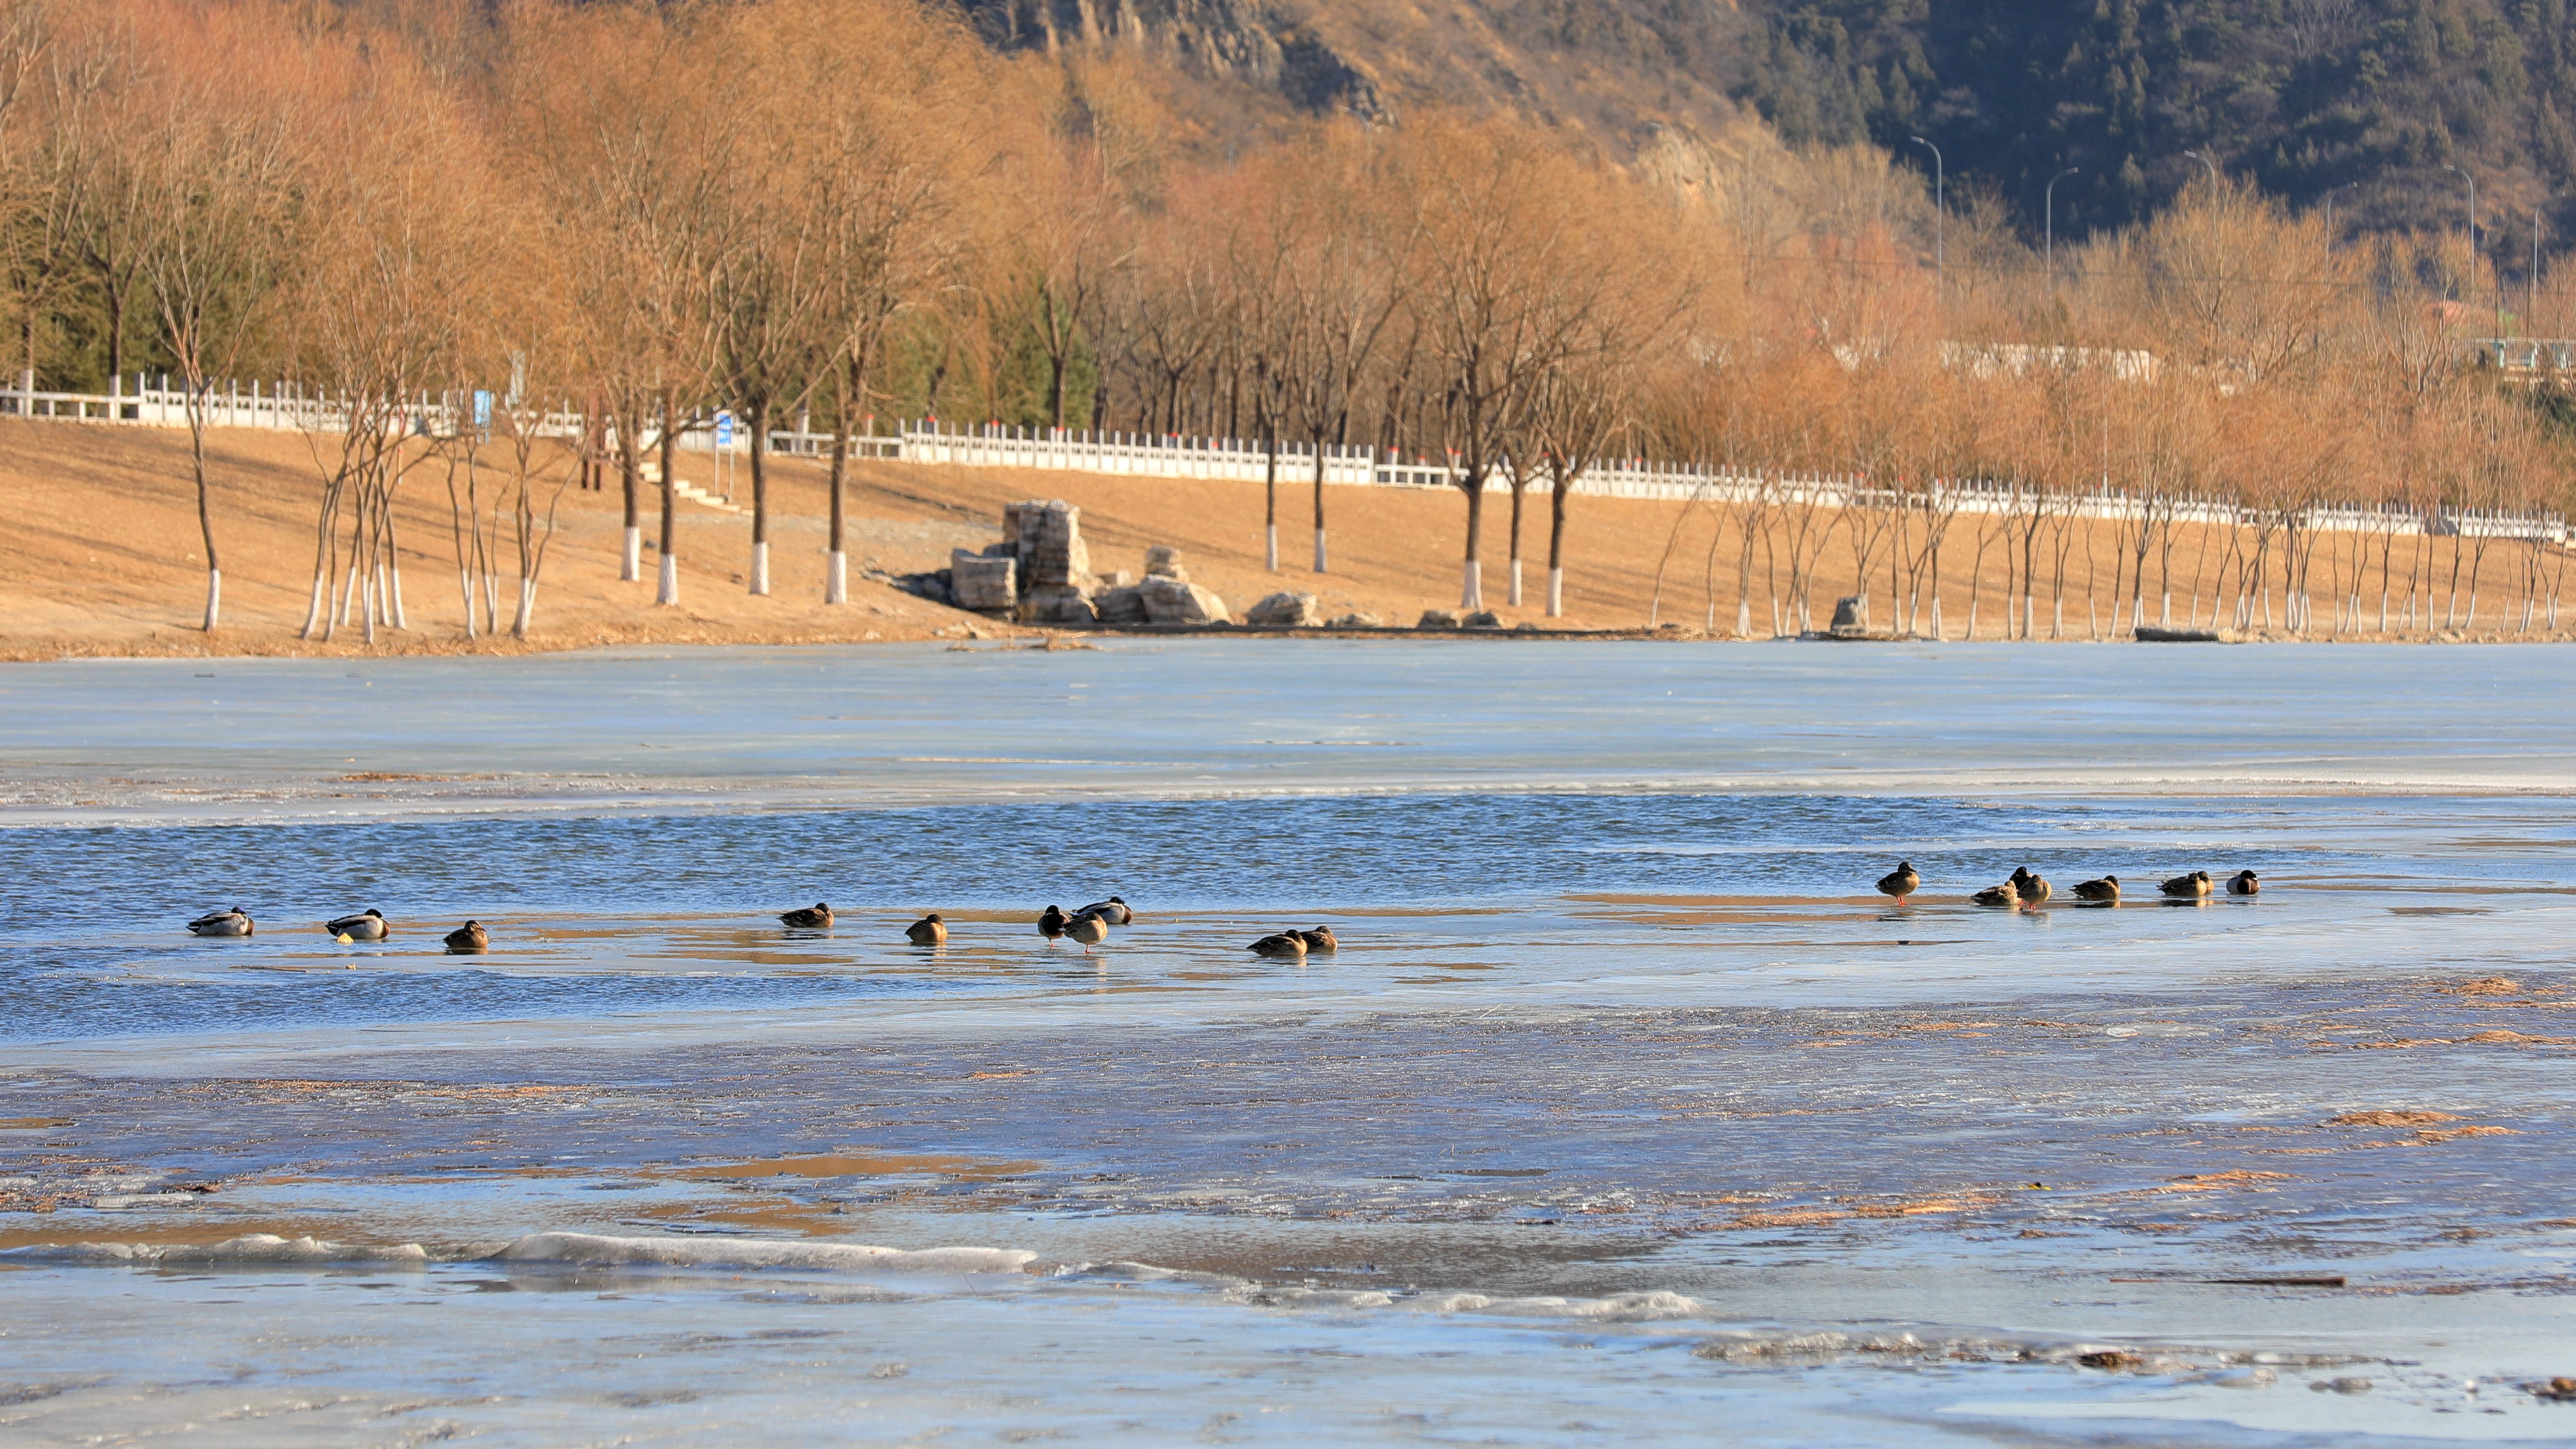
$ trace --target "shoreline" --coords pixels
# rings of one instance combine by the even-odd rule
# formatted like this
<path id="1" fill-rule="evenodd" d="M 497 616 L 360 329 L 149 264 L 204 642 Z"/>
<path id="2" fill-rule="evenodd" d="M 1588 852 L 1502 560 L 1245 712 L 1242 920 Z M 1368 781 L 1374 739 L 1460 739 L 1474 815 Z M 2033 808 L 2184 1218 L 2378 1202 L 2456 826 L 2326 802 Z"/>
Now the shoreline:
<path id="1" fill-rule="evenodd" d="M 198 631 L 172 629 L 147 642 L 103 644 L 77 640 L 23 644 L 0 637 L 0 665 L 123 660 L 506 658 L 576 654 L 612 648 L 794 648 L 943 643 L 954 649 L 1014 643 L 1037 649 L 1064 650 L 1097 647 L 1092 641 L 1251 638 L 1399 643 L 1459 640 L 1553 644 L 1645 643 L 1760 646 L 1789 644 L 1933 647 L 1992 647 L 2147 646 L 2158 651 L 2265 646 L 2565 645 L 2576 642 L 2576 628 L 2526 635 L 2503 631 L 2444 631 L 2431 636 L 2407 634 L 2302 635 L 2283 632 L 2223 633 L 2216 640 L 2164 641 L 2124 637 L 2047 639 L 1783 636 L 1742 638 L 1667 625 L 1659 628 L 1351 628 L 1248 625 L 1034 626 L 981 620 L 889 636 L 882 629 L 749 631 L 715 628 L 596 630 L 593 638 L 562 638 L 563 630 L 538 640 L 418 637 L 371 643 L 304 641 L 290 634 L 242 645 L 243 630 L 226 629 L 209 642 Z"/>
<path id="2" fill-rule="evenodd" d="M 640 579 L 622 579 L 623 503 L 618 490 L 565 493 L 527 641 L 489 632 L 501 596 L 516 597 L 516 559 L 503 559 L 468 639 L 456 555 L 461 519 L 429 468 L 394 501 L 406 628 L 367 644 L 349 624 L 330 642 L 298 638 L 313 597 L 319 481 L 296 436 L 234 429 L 208 435 L 208 464 L 223 571 L 224 626 L 212 639 L 200 630 L 207 575 L 183 436 L 0 418 L 0 502 L 17 522 L 0 536 L 0 663 L 82 658 L 514 656 L 621 646 L 842 644 L 1238 634 L 1245 636 L 1763 642 L 1795 618 L 1794 575 L 1745 565 L 1721 515 L 1692 505 L 1605 497 L 1581 498 L 1567 518 L 1562 616 L 1541 612 L 1549 585 L 1545 517 L 1522 533 L 1524 604 L 1513 605 L 1509 510 L 1490 507 L 1480 538 L 1485 598 L 1501 629 L 1412 628 L 1424 612 L 1458 609 L 1466 528 L 1455 492 L 1355 486 L 1329 488 L 1331 572 L 1304 566 L 1313 490 L 1301 484 L 1279 489 L 1280 567 L 1269 567 L 1261 484 L 852 460 L 846 493 L 847 604 L 826 605 L 828 471 L 810 460 L 778 457 L 771 472 L 771 592 L 748 591 L 749 520 L 737 507 L 683 496 L 672 526 L 682 599 L 655 606 L 659 496 L 641 498 Z M 890 582 L 992 544 L 1010 505 L 1040 494 L 1078 507 L 1093 572 L 1134 577 L 1155 549 L 1178 550 L 1189 577 L 1241 614 L 1274 592 L 1310 593 L 1321 616 L 1374 615 L 1379 628 L 1017 625 L 916 596 Z M 2098 532 L 2080 538 L 2058 581 L 2036 595 L 1965 537 L 1916 602 L 1941 607 L 1944 643 L 1998 643 L 2015 604 L 2027 602 L 2045 643 L 2106 642 L 2143 587 L 2135 561 Z M 2516 643 L 2576 641 L 2576 619 L 2524 633 L 2521 556 L 2496 549 L 2467 574 L 2411 595 L 2421 621 L 2475 606 L 2480 627 L 2334 630 L 2334 621 L 2379 622 L 2378 562 L 2359 576 L 2344 541 L 2328 541 L 2306 632 L 2273 626 L 2226 632 L 2232 642 Z M 2150 616 L 2168 585 L 2177 627 L 2234 617 L 2235 599 L 2199 566 L 2206 539 L 2179 542 L 2171 577 L 2142 581 Z M 1860 589 L 1843 547 L 1810 558 L 1805 584 L 1815 623 Z M 1881 566 L 1867 590 L 1883 620 L 1895 606 Z M 2409 592 L 2387 596 L 2389 621 L 2402 619 Z M 707 458 L 684 457 L 703 485 Z"/>

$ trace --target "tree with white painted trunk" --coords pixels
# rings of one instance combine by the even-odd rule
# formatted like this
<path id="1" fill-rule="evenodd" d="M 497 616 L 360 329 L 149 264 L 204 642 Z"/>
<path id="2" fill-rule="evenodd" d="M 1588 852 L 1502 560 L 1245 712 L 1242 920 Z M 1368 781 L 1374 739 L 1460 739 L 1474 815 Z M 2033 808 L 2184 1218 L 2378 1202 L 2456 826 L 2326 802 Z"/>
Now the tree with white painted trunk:
<path id="1" fill-rule="evenodd" d="M 235 375 L 261 344 L 281 284 L 297 255 L 301 174 L 310 155 L 306 131 L 291 107 L 292 57 L 279 57 L 257 27 L 223 11 L 174 12 L 167 21 L 190 32 L 174 56 L 186 57 L 160 93 L 133 98 L 144 113 L 132 133 L 146 148 L 143 164 L 153 226 L 135 244 L 139 271 L 161 344 L 175 363 L 190 440 L 190 461 L 208 578 L 202 629 L 212 634 L 222 622 L 222 575 L 206 461 L 205 438 L 213 380 Z M 0 17 L 0 67 L 19 63 L 25 55 L 24 8 Z"/>
<path id="2" fill-rule="evenodd" d="M 1328 131 L 1291 184 L 1301 198 L 1321 193 L 1344 199 L 1332 224 L 1302 229 L 1286 275 L 1303 356 L 1291 379 L 1292 402 L 1312 455 L 1312 572 L 1329 573 L 1325 483 L 1328 456 L 1349 447 L 1352 413 L 1382 359 L 1386 343 L 1407 303 L 1423 223 L 1414 208 L 1393 202 L 1399 180 L 1385 153 L 1361 135 Z"/>
<path id="3" fill-rule="evenodd" d="M 1601 284 L 1577 265 L 1598 179 L 1575 160 L 1514 130 L 1496 126 L 1427 125 L 1412 135 L 1407 160 L 1421 239 L 1412 305 L 1424 322 L 1423 347 L 1432 368 L 1424 383 L 1443 400 L 1442 444 L 1454 460 L 1453 477 L 1467 504 L 1461 608 L 1482 610 L 1481 529 L 1486 488 L 1523 420 L 1539 380 L 1561 361 L 1589 314 L 1584 298 Z"/>
<path id="4" fill-rule="evenodd" d="M 640 496 L 651 453 L 658 461 L 661 516 L 656 604 L 678 603 L 675 452 L 679 429 L 705 395 L 719 340 L 709 294 L 726 236 L 731 185 L 726 172 L 746 118 L 741 107 L 704 105 L 700 92 L 705 66 L 725 51 L 726 13 L 699 7 L 625 8 L 526 5 L 500 11 L 495 107 L 518 174 L 564 227 L 567 295 L 595 341 L 588 355 L 615 419 L 624 498 L 623 581 L 642 578 Z"/>
<path id="5" fill-rule="evenodd" d="M 871 415 L 871 385 L 899 318 L 968 283 L 966 222 L 960 215 L 966 179 L 987 172 L 997 154 L 992 124 L 977 104 L 986 53 L 952 16 L 903 7 L 853 7 L 824 0 L 777 0 L 758 19 L 775 90 L 793 102 L 781 119 L 793 130 L 796 148 L 774 201 L 807 214 L 817 258 L 811 321 L 799 329 L 788 370 L 802 375 L 797 407 L 827 394 L 831 430 L 826 603 L 847 601 L 846 481 L 853 436 Z M 917 144 L 923 134 L 944 137 L 937 148 Z"/>
<path id="6" fill-rule="evenodd" d="M 468 445 L 472 421 L 437 404 L 456 378 L 475 375 L 488 353 L 491 320 L 505 307 L 492 265 L 500 219 L 484 211 L 490 194 L 473 184 L 472 138 L 433 79 L 402 57 L 355 61 L 365 79 L 315 123 L 315 151 L 300 180 L 307 253 L 291 294 L 298 373 L 321 384 L 346 416 L 342 430 L 306 429 L 326 489 L 317 517 L 317 569 L 305 633 L 310 638 L 319 613 L 323 639 L 353 621 L 372 644 L 380 627 L 410 627 L 401 585 L 397 492 L 408 471 L 435 456 L 434 438 L 446 436 L 451 449 Z M 335 522 L 344 499 L 350 508 L 344 572 Z"/>

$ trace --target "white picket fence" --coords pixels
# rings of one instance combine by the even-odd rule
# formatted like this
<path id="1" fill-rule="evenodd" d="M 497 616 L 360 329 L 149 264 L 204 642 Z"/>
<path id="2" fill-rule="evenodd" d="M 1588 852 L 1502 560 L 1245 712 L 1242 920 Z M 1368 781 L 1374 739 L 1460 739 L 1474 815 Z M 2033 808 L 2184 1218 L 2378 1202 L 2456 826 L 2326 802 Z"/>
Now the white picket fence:
<path id="1" fill-rule="evenodd" d="M 2220 500 L 2194 497 L 2163 501 L 2104 486 L 2079 494 L 2040 499 L 2028 491 L 1986 481 L 1956 481 L 1896 491 L 1837 474 L 1765 475 L 1638 459 L 1607 460 L 1581 474 L 1571 489 L 1576 495 L 1728 505 L 1770 501 L 1791 506 L 1945 508 L 1967 513 L 2008 514 L 2044 507 L 2052 515 L 2138 522 L 2167 507 L 2174 522 L 2253 527 L 2282 520 Z M 870 432 L 851 439 L 854 456 L 923 464 L 1085 472 L 1119 476 L 1259 482 L 1271 473 L 1272 455 L 1255 440 L 904 420 L 889 434 Z M 2568 522 L 2558 515 L 2454 509 L 2430 513 L 2395 505 L 2321 503 L 2302 509 L 2294 521 L 2305 529 L 2568 542 Z M 102 395 L 0 389 L 0 414 L 185 427 L 185 393 L 140 379 Z M 346 405 L 278 382 L 210 390 L 204 401 L 210 426 L 336 432 L 349 426 Z M 1323 481 L 1332 485 L 1454 489 L 1460 474 L 1454 465 L 1369 448 L 1324 446 Z M 471 402 L 425 397 L 390 412 L 391 426 L 429 436 L 457 436 L 473 415 Z M 810 457 L 828 455 L 832 438 L 800 422 L 769 434 L 773 453 Z M 1275 470 L 1282 483 L 1310 484 L 1316 473 L 1315 449 L 1304 442 L 1279 442 Z M 568 405 L 544 412 L 536 430 L 561 439 L 586 436 L 587 420 Z M 693 417 L 676 442 L 683 451 L 708 455 L 720 451 L 714 419 Z M 748 432 L 733 427 L 728 451 L 749 454 Z M 1509 493 L 1509 480 L 1497 471 L 1484 483 L 1487 493 Z M 1527 491 L 1545 495 L 1552 486 L 1543 473 L 1529 479 Z"/>

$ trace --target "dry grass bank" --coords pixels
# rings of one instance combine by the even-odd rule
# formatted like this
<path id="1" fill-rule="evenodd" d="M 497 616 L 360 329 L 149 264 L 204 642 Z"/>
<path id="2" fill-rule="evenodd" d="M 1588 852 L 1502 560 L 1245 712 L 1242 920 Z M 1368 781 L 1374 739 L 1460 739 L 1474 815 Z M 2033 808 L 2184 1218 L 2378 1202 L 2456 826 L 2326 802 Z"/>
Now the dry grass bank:
<path id="1" fill-rule="evenodd" d="M 464 638 L 443 464 L 417 467 L 397 494 L 408 629 L 367 646 L 346 629 L 329 646 L 296 639 L 309 592 L 320 475 L 304 439 L 292 434 L 226 430 L 209 435 L 218 540 L 225 557 L 226 628 L 211 639 L 197 630 L 204 584 L 184 432 L 0 418 L 0 502 L 12 524 L 0 533 L 0 658 L 82 655 L 397 653 L 562 649 L 614 643 L 799 643 L 918 639 L 1015 632 L 858 577 L 868 565 L 896 573 L 944 565 L 949 549 L 995 539 L 1002 504 L 1027 497 L 1060 497 L 1080 506 L 1095 568 L 1138 568 L 1149 543 L 1183 548 L 1191 574 L 1239 610 L 1278 587 L 1315 591 L 1328 615 L 1366 610 L 1398 624 L 1457 601 L 1464 504 L 1454 492 L 1328 488 L 1333 574 L 1310 572 L 1311 488 L 1282 487 L 1282 571 L 1262 568 L 1263 497 L 1259 485 L 876 463 L 853 464 L 850 605 L 823 606 L 827 499 L 820 465 L 780 460 L 773 475 L 772 596 L 748 596 L 749 518 L 683 502 L 678 531 L 683 604 L 655 609 L 650 582 L 619 582 L 620 496 L 567 490 L 530 642 Z M 1685 520 L 1682 505 L 1577 497 L 1570 518 L 1566 629 L 1637 629 L 1647 624 L 1659 565 L 1665 569 L 1659 620 L 1695 634 L 1714 611 L 1721 634 L 1735 621 L 1734 543 L 1705 508 Z M 1527 605 L 1504 606 L 1507 500 L 1488 500 L 1486 592 L 1507 623 L 1543 622 L 1545 515 L 1538 499 L 1525 526 Z M 2091 638 L 2094 616 L 2109 630 L 2117 542 L 2105 527 L 2069 552 L 2066 637 Z M 2519 638 L 2504 610 L 2519 595 L 2511 549 L 2496 547 L 2480 581 L 2480 628 L 2450 637 Z M 1964 519 L 1945 554 L 1944 614 L 1952 638 L 1966 629 L 1971 585 Z M 1826 552 L 1812 595 L 1819 622 L 1852 581 L 1850 554 L 1839 538 Z M 1989 550 L 1979 586 L 1981 634 L 2001 633 L 2003 574 L 1999 550 Z M 2177 530 L 2177 588 L 2199 556 L 2199 530 Z M 1754 632 L 1768 634 L 1771 611 L 1764 567 L 1756 560 Z M 2320 555 L 2314 631 L 2333 622 Z M 684 455 L 683 478 L 712 484 L 713 460 Z M 2400 542 L 2395 566 L 2402 580 L 2414 545 Z M 647 494 L 646 540 L 655 537 L 655 497 Z M 2447 567 L 2447 544 L 2434 544 L 2437 572 Z M 1884 624 L 1884 570 L 1876 571 Z"/>

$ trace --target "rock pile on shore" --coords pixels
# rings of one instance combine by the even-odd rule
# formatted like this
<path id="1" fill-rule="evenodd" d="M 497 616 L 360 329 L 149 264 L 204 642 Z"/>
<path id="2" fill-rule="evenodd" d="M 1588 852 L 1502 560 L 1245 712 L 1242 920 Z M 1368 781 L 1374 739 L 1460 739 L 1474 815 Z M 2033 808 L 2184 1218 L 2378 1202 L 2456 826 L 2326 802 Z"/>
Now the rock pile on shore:
<path id="1" fill-rule="evenodd" d="M 1079 509 L 1060 500 L 1031 500 L 1005 506 L 1001 540 L 978 551 L 954 549 L 949 568 L 904 576 L 894 582 L 906 591 L 957 607 L 1034 624 L 1213 624 L 1232 620 L 1225 602 L 1212 591 L 1189 582 L 1179 551 L 1164 544 L 1148 548 L 1142 580 L 1123 570 L 1095 573 L 1079 529 Z"/>

